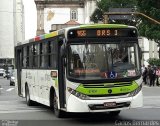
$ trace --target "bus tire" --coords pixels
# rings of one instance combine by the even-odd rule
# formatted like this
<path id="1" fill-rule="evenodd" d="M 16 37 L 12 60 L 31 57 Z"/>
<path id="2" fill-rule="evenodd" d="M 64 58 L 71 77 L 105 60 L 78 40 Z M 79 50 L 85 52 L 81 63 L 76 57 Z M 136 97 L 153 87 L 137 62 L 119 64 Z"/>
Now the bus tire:
<path id="1" fill-rule="evenodd" d="M 26 102 L 28 106 L 32 106 L 33 105 L 33 101 L 30 99 L 30 95 L 28 85 L 26 85 L 25 92 Z"/>
<path id="2" fill-rule="evenodd" d="M 59 109 L 58 107 L 58 103 L 56 93 L 54 91 L 54 95 L 52 103 L 53 103 L 53 107 L 55 116 L 59 118 L 63 118 L 65 113 L 65 112 Z"/>
<path id="3" fill-rule="evenodd" d="M 118 116 L 119 115 L 121 111 L 119 110 L 117 111 L 113 111 L 109 112 L 109 115 L 114 116 Z"/>

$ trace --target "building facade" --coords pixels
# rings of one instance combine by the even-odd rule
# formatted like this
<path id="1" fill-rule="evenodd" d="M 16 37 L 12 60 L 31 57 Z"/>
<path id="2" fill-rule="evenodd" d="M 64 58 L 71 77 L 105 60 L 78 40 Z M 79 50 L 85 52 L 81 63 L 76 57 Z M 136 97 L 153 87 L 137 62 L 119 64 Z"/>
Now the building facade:
<path id="1" fill-rule="evenodd" d="M 15 45 L 17 45 L 17 43 L 24 41 L 25 37 L 25 28 L 24 13 L 24 8 L 23 1 L 21 0 L 16 0 L 15 5 L 15 12 L 16 10 L 14 21 L 16 25 L 14 25 L 15 27 Z"/>
<path id="2" fill-rule="evenodd" d="M 0 9 L 0 44 L 0 67 L 2 67 L 8 65 L 13 65 L 14 63 L 14 47 L 17 42 L 18 41 L 22 41 L 23 39 L 23 20 L 23 5 L 21 0 L 1 0 Z"/>
<path id="3" fill-rule="evenodd" d="M 142 60 L 141 64 L 147 66 L 148 64 L 147 60 L 150 58 L 159 58 L 158 50 L 159 52 L 158 48 L 158 44 L 151 40 L 148 40 L 148 39 L 144 37 L 140 37 L 139 40 L 139 44 L 142 51 Z"/>
<path id="4" fill-rule="evenodd" d="M 37 35 L 43 34 L 45 33 L 49 33 L 50 30 L 57 30 L 57 28 L 63 28 L 69 26 L 75 25 L 84 24 L 90 23 L 90 17 L 91 15 L 94 11 L 96 7 L 96 0 L 35 0 L 36 5 L 37 9 Z"/>
<path id="5" fill-rule="evenodd" d="M 13 23 L 14 19 L 14 12 L 13 14 L 14 8 L 14 0 L 10 1 L 11 0 L 1 0 L 0 9 L 0 29 L 1 27 L 0 32 L 0 66 L 4 64 L 12 64 L 12 63 L 14 56 L 14 51 L 13 46 L 14 48 L 14 21 Z"/>

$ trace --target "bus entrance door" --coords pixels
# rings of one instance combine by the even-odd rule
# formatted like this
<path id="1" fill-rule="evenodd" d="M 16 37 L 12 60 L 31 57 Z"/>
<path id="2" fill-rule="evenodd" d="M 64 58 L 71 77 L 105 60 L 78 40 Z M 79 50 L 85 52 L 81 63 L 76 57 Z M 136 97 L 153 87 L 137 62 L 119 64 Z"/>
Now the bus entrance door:
<path id="1" fill-rule="evenodd" d="M 65 80 L 65 71 L 64 56 L 64 45 L 60 44 L 63 43 L 62 39 L 59 43 L 60 43 L 58 52 L 59 56 L 58 55 L 59 58 L 58 63 L 59 61 L 58 65 L 58 69 L 59 73 L 58 71 L 59 88 L 58 86 L 59 90 L 59 96 L 60 108 L 65 108 L 66 101 L 65 88 L 66 88 L 65 85 L 66 87 Z"/>
<path id="2" fill-rule="evenodd" d="M 16 54 L 15 54 L 17 59 L 16 60 L 17 74 L 17 81 L 18 91 L 18 95 L 21 96 L 22 96 L 21 83 L 21 79 L 22 65 L 22 52 L 21 47 L 20 49 L 16 49 Z"/>

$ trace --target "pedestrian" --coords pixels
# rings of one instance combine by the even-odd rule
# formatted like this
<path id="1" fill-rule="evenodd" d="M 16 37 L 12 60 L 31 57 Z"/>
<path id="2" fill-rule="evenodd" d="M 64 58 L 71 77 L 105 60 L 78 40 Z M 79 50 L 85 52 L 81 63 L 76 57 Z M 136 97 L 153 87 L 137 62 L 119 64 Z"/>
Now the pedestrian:
<path id="1" fill-rule="evenodd" d="M 156 74 L 156 66 L 155 65 L 152 67 L 153 71 L 153 76 L 152 85 L 155 86 Z"/>
<path id="2" fill-rule="evenodd" d="M 159 83 L 160 71 L 160 66 L 158 66 L 156 70 L 156 85 L 159 86 L 160 84 Z"/>
<path id="3" fill-rule="evenodd" d="M 145 70 L 145 65 L 143 64 L 142 68 L 141 66 L 141 70 L 142 76 Z"/>
<path id="4" fill-rule="evenodd" d="M 148 73 L 149 79 L 150 81 L 149 86 L 152 86 L 153 85 L 154 87 L 156 75 L 156 71 L 154 67 L 151 67 L 149 64 L 148 69 Z"/>
<path id="5" fill-rule="evenodd" d="M 147 84 L 147 79 L 148 71 L 146 66 L 142 74 L 143 78 L 144 85 L 145 84 Z"/>

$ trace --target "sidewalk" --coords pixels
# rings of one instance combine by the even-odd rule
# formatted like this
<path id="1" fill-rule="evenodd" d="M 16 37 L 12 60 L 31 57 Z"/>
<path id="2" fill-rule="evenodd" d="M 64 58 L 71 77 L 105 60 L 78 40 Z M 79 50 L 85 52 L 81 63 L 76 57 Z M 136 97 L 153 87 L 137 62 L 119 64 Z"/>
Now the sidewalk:
<path id="1" fill-rule="evenodd" d="M 156 82 L 154 86 L 150 86 L 149 84 L 144 84 L 144 82 L 142 82 L 142 87 L 155 87 L 160 87 L 160 85 L 158 86 L 156 84 Z"/>

